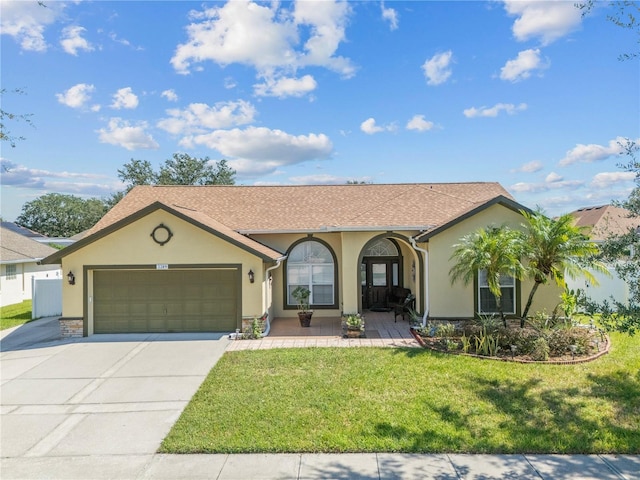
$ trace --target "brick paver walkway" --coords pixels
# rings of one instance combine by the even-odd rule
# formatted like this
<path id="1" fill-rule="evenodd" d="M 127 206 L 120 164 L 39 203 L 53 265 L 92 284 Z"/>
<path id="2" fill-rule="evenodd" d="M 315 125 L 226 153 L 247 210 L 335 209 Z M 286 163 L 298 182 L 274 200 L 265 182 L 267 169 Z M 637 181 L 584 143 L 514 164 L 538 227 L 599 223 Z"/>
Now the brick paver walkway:
<path id="1" fill-rule="evenodd" d="M 269 336 L 256 340 L 239 340 L 231 342 L 226 351 L 250 350 L 280 348 L 331 347 L 421 347 L 410 332 L 408 322 L 398 317 L 398 321 L 394 322 L 393 312 L 365 312 L 366 338 L 342 338 L 341 318 L 313 316 L 311 327 L 306 328 L 300 326 L 297 318 L 277 318 L 273 320 Z"/>

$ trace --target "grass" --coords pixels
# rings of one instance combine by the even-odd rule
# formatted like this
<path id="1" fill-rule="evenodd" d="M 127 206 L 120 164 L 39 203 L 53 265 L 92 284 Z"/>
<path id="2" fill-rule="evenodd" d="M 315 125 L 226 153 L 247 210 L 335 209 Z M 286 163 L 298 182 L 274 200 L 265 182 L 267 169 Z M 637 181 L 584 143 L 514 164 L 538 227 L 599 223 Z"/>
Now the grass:
<path id="1" fill-rule="evenodd" d="M 526 365 L 449 355 L 420 349 L 352 348 L 309 348 L 227 352 L 212 370 L 162 444 L 160 451 L 169 453 L 327 452 L 457 452 L 482 453 L 640 453 L 640 338 L 619 335 L 614 335 L 611 353 L 593 362 L 574 365 Z"/>
<path id="2" fill-rule="evenodd" d="M 22 303 L 0 307 L 0 330 L 3 330 L 27 323 L 31 321 L 32 309 L 32 300 L 24 300 Z"/>

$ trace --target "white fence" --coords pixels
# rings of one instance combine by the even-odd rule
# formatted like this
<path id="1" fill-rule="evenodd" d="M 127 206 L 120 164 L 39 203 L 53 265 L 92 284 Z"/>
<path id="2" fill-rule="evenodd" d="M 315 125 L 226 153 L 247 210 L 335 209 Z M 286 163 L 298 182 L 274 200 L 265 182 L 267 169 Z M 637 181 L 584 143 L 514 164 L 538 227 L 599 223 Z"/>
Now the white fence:
<path id="1" fill-rule="evenodd" d="M 624 304 L 628 304 L 629 298 L 629 287 L 626 281 L 618 276 L 615 267 L 608 267 L 609 275 L 598 272 L 591 271 L 599 285 L 594 285 L 587 281 L 582 277 L 578 279 L 566 279 L 568 288 L 573 290 L 577 289 L 581 289 L 590 300 L 599 303 L 606 301 L 611 303 L 611 297 Z"/>
<path id="2" fill-rule="evenodd" d="M 32 319 L 53 316 L 62 314 L 62 279 L 42 279 L 32 278 Z"/>

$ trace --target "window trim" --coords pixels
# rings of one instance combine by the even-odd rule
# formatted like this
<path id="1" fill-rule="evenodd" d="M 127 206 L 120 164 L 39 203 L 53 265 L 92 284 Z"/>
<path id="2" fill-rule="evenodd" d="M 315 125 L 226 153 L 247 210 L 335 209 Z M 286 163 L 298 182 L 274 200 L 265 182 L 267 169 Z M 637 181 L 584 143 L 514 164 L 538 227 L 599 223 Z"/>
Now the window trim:
<path id="1" fill-rule="evenodd" d="M 299 239 L 291 244 L 287 252 L 287 260 L 285 260 L 283 271 L 283 310 L 297 310 L 297 304 L 288 304 L 289 297 L 288 293 L 289 289 L 288 275 L 289 255 L 299 244 L 310 241 L 317 242 L 324 246 L 329 252 L 332 258 L 333 264 L 333 304 L 324 304 L 318 305 L 314 304 L 310 304 L 310 309 L 316 310 L 327 309 L 337 309 L 339 304 L 339 295 L 340 295 L 337 257 L 332 247 L 324 240 L 310 236 Z M 302 264 L 305 265 L 312 265 L 310 264 Z"/>
<path id="2" fill-rule="evenodd" d="M 5 279 L 8 280 L 16 280 L 17 278 L 18 273 L 18 269 L 16 264 L 6 264 L 5 269 Z M 12 267 L 13 272 L 9 274 L 9 268 Z"/>
<path id="3" fill-rule="evenodd" d="M 521 281 L 513 277 L 508 277 L 514 279 L 513 286 L 501 286 L 501 288 L 507 288 L 512 287 L 514 292 L 514 301 L 513 307 L 514 311 L 505 311 L 503 312 L 505 316 L 516 316 L 521 310 Z M 482 312 L 480 303 L 481 299 L 480 292 L 480 288 L 489 288 L 487 287 L 481 287 L 479 279 L 480 275 L 480 271 L 478 271 L 474 277 L 474 304 L 475 312 L 474 316 L 481 315 L 499 314 L 499 312 Z"/>

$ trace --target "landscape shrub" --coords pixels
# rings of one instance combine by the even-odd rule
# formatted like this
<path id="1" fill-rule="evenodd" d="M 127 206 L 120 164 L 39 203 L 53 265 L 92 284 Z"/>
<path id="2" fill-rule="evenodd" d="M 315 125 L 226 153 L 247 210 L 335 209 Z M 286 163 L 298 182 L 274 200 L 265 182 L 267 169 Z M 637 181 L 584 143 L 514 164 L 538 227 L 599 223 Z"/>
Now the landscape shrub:
<path id="1" fill-rule="evenodd" d="M 535 342 L 539 336 L 538 332 L 529 328 L 502 328 L 500 331 L 500 346 L 505 351 L 511 351 L 511 345 L 515 345 L 517 350 L 518 354 L 528 355 L 533 352 Z"/>
<path id="2" fill-rule="evenodd" d="M 531 353 L 533 360 L 540 361 L 547 361 L 549 358 L 550 349 L 546 339 L 543 337 L 539 337 L 534 341 L 533 350 Z"/>
<path id="3" fill-rule="evenodd" d="M 576 354 L 586 354 L 590 352 L 591 346 L 591 340 L 592 334 L 588 329 L 580 327 L 572 327 L 570 328 L 560 328 L 552 330 L 547 337 L 550 354 L 552 356 L 561 356 L 567 354 L 570 350 L 570 345 L 576 345 Z"/>

